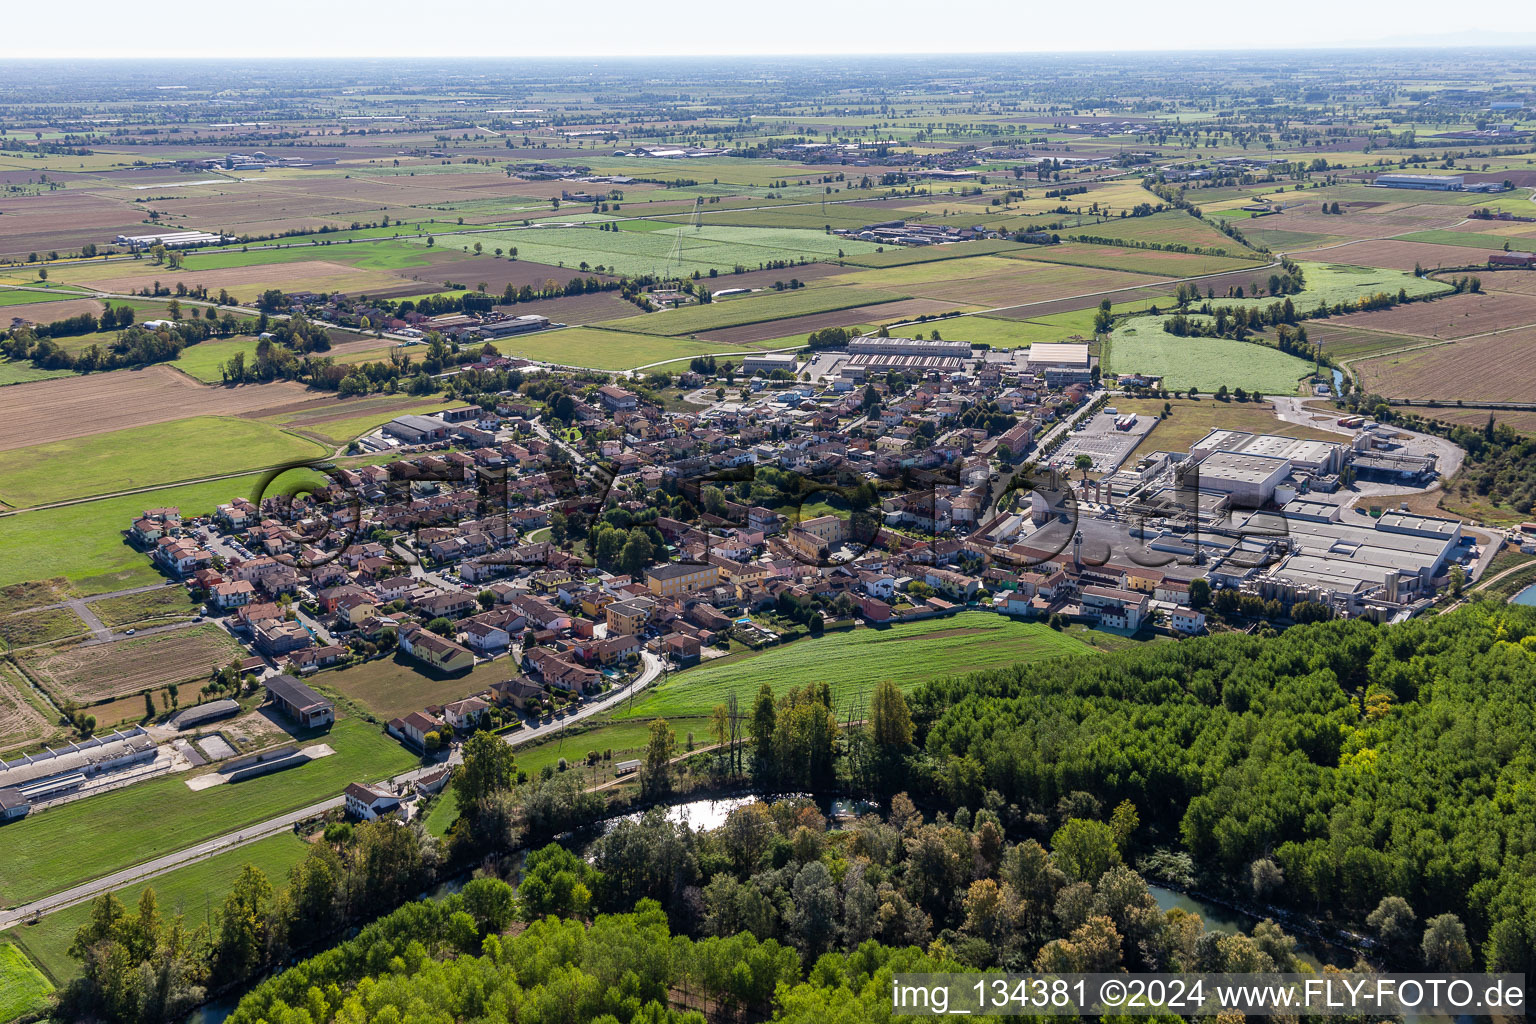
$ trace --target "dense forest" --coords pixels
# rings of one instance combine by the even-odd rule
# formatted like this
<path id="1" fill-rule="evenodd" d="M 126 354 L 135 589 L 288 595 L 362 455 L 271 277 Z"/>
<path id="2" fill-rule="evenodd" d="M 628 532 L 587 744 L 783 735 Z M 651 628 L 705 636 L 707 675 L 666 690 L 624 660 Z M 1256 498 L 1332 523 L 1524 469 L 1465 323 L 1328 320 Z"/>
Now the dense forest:
<path id="1" fill-rule="evenodd" d="M 866 723 L 840 728 L 824 684 L 774 696 L 767 688 L 740 716 L 746 747 L 709 754 L 711 778 L 767 793 L 835 788 L 877 796 L 880 812 L 832 821 L 806 796 L 745 804 L 713 831 L 693 831 L 656 809 L 587 833 L 568 831 L 611 813 L 575 772 L 520 773 L 512 749 L 486 733 L 471 740 L 453 782 L 461 815 L 442 841 L 413 824 L 331 825 L 280 888 L 249 867 L 212 923 L 189 929 L 144 895 L 135 914 L 113 896 L 100 897 L 73 947 L 84 971 L 62 999 L 67 1011 L 122 1021 L 169 1020 L 197 1001 L 337 939 L 455 871 L 477 879 L 448 901 L 409 902 L 344 943 L 257 986 L 232 1020 L 292 1024 L 371 1020 L 695 1020 L 692 1011 L 739 1010 L 758 1020 L 885 1019 L 877 976 L 892 963 L 1022 971 L 1244 971 L 1305 969 L 1293 930 L 1315 929 L 1346 944 L 1335 956 L 1399 968 L 1531 970 L 1536 936 L 1536 826 L 1533 763 L 1536 610 L 1484 602 L 1445 616 L 1384 627 L 1361 622 L 1320 622 L 1268 638 L 1229 635 L 1031 664 L 927 684 L 909 699 L 887 681 L 874 687 Z M 1197 915 L 1159 906 L 1149 881 L 1227 899 L 1262 917 L 1247 935 L 1208 930 Z M 655 722 L 641 774 L 642 799 L 665 799 L 674 744 L 667 722 Z M 737 733 L 724 706 L 714 715 L 719 740 Z M 502 853 L 530 848 L 522 864 Z"/>
<path id="2" fill-rule="evenodd" d="M 1191 855 L 1202 880 L 1237 891 L 1262 875 L 1264 898 L 1313 915 L 1359 926 L 1385 896 L 1403 897 L 1422 916 L 1457 913 L 1490 969 L 1530 971 L 1536 946 L 1536 707 L 1536 610 L 1490 604 L 1385 628 L 1361 622 L 1332 622 L 1288 630 L 1276 638 L 1229 636 L 1149 647 L 1112 657 L 1022 666 L 926 685 L 915 697 L 914 714 L 925 739 L 913 786 L 929 799 L 972 808 L 993 804 L 1025 811 L 1013 829 L 1074 791 L 1090 792 L 1107 805 L 1130 799 L 1154 832 Z"/>

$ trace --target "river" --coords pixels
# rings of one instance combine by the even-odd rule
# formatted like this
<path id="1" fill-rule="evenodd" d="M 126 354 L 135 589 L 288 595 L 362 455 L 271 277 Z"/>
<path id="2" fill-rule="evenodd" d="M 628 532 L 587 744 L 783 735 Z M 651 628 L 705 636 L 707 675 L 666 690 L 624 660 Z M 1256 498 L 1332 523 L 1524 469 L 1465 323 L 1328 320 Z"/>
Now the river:
<path id="1" fill-rule="evenodd" d="M 1510 599 L 1510 603 L 1531 606 L 1536 606 L 1536 584 L 1532 584 L 1518 593 Z"/>

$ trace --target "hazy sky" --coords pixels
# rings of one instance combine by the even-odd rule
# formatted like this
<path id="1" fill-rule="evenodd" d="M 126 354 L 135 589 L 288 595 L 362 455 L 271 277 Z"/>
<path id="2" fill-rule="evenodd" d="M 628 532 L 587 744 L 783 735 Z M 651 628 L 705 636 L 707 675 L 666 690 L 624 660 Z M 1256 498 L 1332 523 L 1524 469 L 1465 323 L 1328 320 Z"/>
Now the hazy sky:
<path id="1" fill-rule="evenodd" d="M 1450 43 L 1480 45 L 1536 42 L 1532 32 L 1510 35 L 1509 26 L 1531 25 L 1529 0 L 1488 0 L 1458 10 L 1430 0 L 1290 0 L 1281 4 L 1201 2 L 1169 5 L 1130 0 L 1035 4 L 1025 0 L 974 0 L 950 4 L 924 0 L 787 0 L 671 5 L 614 0 L 557 3 L 522 0 L 263 0 L 239 2 L 135 4 L 114 0 L 75 0 L 59 5 L 11 0 L 0 19 L 0 57 L 123 57 L 528 56 L 1093 51 L 1137 49 L 1218 49 Z"/>

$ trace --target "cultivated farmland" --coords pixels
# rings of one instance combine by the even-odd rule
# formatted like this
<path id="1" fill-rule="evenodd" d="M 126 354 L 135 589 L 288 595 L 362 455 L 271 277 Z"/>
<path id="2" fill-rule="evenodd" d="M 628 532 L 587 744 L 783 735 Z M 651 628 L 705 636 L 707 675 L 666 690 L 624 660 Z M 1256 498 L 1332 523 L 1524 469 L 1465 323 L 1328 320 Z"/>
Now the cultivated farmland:
<path id="1" fill-rule="evenodd" d="M 1366 391 L 1394 398 L 1506 402 L 1536 402 L 1536 361 L 1529 356 L 1536 344 L 1536 328 L 1521 329 L 1409 350 L 1358 361 L 1352 365 Z"/>
<path id="2" fill-rule="evenodd" d="M 232 388 L 208 388 L 165 366 L 156 365 L 141 370 L 91 374 L 29 383 L 0 390 L 0 417 L 11 425 L 0 439 L 1 451 L 191 417 L 211 415 L 239 415 L 302 401 L 318 407 L 337 405 L 337 399 L 316 394 L 295 383 L 281 382 Z"/>
<path id="3" fill-rule="evenodd" d="M 1404 304 L 1388 309 L 1359 313 L 1330 320 L 1330 326 L 1359 329 L 1428 338 L 1452 339 L 1536 324 L 1536 297 L 1502 293 L 1485 293 L 1453 295 L 1427 303 Z"/>
<path id="4" fill-rule="evenodd" d="M 55 699 L 87 704 L 207 676 L 215 664 L 221 666 L 244 653 L 233 637 L 214 623 L 204 623 L 166 632 L 96 644 L 80 644 L 55 651 L 34 653 L 28 660 L 29 668 Z"/>

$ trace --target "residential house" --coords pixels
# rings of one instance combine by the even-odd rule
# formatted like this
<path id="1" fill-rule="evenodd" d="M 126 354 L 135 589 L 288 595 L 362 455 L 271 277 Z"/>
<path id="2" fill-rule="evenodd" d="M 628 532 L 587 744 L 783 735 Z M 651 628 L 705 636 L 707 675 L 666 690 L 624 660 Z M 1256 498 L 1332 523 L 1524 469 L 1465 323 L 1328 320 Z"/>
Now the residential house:
<path id="1" fill-rule="evenodd" d="M 346 810 L 350 815 L 365 821 L 373 821 L 384 815 L 398 812 L 402 806 L 401 799 L 382 785 L 367 785 L 353 782 L 347 786 L 344 792 Z"/>
<path id="2" fill-rule="evenodd" d="M 474 666 L 474 655 L 470 650 L 419 625 L 412 623 L 401 627 L 398 633 L 398 642 L 401 649 L 406 653 L 439 671 L 448 673 L 468 670 Z"/>

